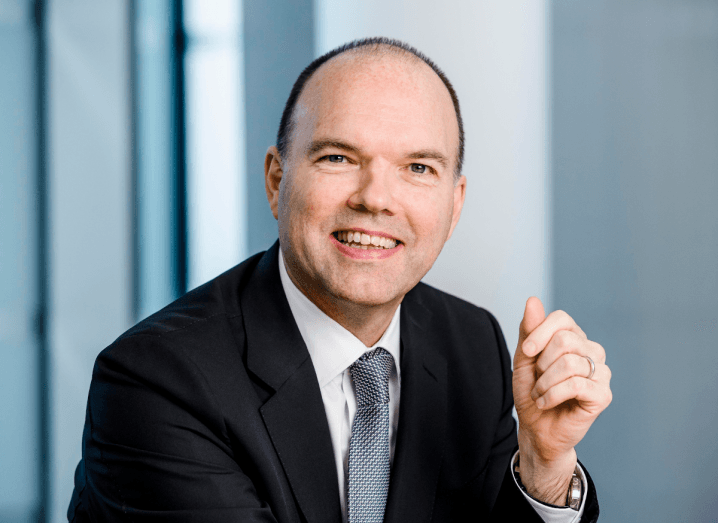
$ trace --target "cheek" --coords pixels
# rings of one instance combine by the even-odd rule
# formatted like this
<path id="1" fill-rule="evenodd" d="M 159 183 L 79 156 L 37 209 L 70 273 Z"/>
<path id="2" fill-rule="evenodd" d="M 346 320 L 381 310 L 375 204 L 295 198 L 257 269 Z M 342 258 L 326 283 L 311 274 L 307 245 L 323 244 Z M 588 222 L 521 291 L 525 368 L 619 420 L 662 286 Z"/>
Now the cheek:
<path id="1" fill-rule="evenodd" d="M 354 184 L 354 180 L 347 176 L 335 175 L 316 175 L 311 184 L 306 187 L 302 197 L 305 209 L 315 215 L 335 215 L 344 205 L 351 195 L 351 188 Z"/>
<path id="2" fill-rule="evenodd" d="M 279 198 L 280 212 L 279 226 L 280 236 L 286 241 L 291 240 L 297 246 L 297 241 L 303 237 L 304 233 L 305 217 L 311 212 L 308 206 L 311 205 L 311 199 L 307 198 L 305 187 L 294 179 L 294 175 L 287 178 L 287 183 L 282 185 Z"/>
<path id="3" fill-rule="evenodd" d="M 284 187 L 284 191 L 280 193 L 280 203 L 283 205 L 285 214 L 290 218 L 290 226 L 295 227 L 303 221 L 299 218 L 313 211 L 315 199 L 312 196 L 306 183 L 301 180 L 291 180 L 289 184 Z"/>
<path id="4" fill-rule="evenodd" d="M 424 244 L 435 244 L 441 247 L 446 240 L 451 222 L 453 207 L 453 197 L 446 196 L 447 194 L 435 192 L 434 194 L 425 195 L 421 198 L 416 198 L 412 200 L 410 216 L 414 227 Z"/>
<path id="5" fill-rule="evenodd" d="M 287 187 L 286 196 L 279 201 L 285 206 L 285 214 L 289 219 L 287 225 L 293 229 L 302 231 L 302 234 L 317 233 L 317 227 L 323 228 L 327 223 L 333 222 L 336 216 L 340 213 L 347 198 L 347 183 L 341 183 L 337 176 L 312 176 L 308 175 L 305 179 L 306 183 L 295 183 L 293 187 Z"/>

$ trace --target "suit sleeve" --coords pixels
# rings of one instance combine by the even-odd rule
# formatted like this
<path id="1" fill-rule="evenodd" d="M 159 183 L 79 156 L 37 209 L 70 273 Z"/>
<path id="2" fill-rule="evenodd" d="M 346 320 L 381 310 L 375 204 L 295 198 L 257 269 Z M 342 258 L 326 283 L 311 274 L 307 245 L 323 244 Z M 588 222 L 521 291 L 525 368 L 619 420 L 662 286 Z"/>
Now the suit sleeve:
<path id="1" fill-rule="evenodd" d="M 178 356 L 177 351 L 167 350 L 159 341 L 139 336 L 125 340 L 105 350 L 97 359 L 90 388 L 83 439 L 83 456 L 75 475 L 75 488 L 68 512 L 69 521 L 78 523 L 87 521 L 151 523 L 168 522 L 276 522 L 275 518 L 251 477 L 251 471 L 242 470 L 230 447 L 221 412 L 203 375 L 191 362 Z"/>
<path id="2" fill-rule="evenodd" d="M 487 488 L 500 484 L 500 488 L 496 496 L 493 492 L 485 493 L 485 498 L 495 499 L 489 521 L 497 523 L 507 521 L 509 516 L 511 521 L 518 521 L 534 523 L 543 523 L 542 519 L 535 511 L 515 483 L 510 467 L 510 459 L 518 448 L 516 437 L 516 422 L 513 417 L 512 368 L 510 357 L 503 334 L 495 318 L 490 315 L 496 337 L 501 359 L 504 390 L 501 420 L 498 425 L 490 462 L 493 467 L 492 474 L 497 475 L 503 474 L 503 479 L 500 483 L 486 482 Z M 588 490 L 581 523 L 593 523 L 598 520 L 599 511 L 595 487 L 592 480 L 584 467 L 588 485 Z"/>

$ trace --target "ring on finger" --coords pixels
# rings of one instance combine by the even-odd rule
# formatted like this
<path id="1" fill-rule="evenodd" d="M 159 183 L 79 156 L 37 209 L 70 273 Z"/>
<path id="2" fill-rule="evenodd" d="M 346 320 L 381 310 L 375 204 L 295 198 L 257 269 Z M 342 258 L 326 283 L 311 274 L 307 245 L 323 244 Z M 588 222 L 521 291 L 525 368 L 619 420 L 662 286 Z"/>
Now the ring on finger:
<path id="1" fill-rule="evenodd" d="M 593 360 L 588 356 L 584 355 L 583 357 L 587 359 L 590 365 L 590 372 L 587 377 L 587 379 L 591 379 L 593 376 L 595 372 L 595 364 Z"/>

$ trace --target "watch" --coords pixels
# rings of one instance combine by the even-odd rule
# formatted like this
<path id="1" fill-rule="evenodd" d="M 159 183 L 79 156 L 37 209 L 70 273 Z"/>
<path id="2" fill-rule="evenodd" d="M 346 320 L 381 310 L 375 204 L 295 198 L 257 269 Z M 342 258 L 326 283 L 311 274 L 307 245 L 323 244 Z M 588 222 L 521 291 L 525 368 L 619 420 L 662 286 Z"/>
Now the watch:
<path id="1" fill-rule="evenodd" d="M 572 476 L 569 486 L 569 490 L 567 496 L 567 504 L 571 509 L 575 510 L 579 510 L 581 504 L 582 498 L 582 482 L 578 474 L 578 466 L 577 466 Z"/>

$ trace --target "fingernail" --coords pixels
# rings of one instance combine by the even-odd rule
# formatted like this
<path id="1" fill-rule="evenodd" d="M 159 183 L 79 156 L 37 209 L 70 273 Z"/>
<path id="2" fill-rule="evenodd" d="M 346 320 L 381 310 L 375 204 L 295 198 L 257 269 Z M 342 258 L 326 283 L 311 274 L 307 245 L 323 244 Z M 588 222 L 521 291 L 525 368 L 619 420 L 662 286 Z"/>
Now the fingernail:
<path id="1" fill-rule="evenodd" d="M 534 354 L 535 346 L 534 342 L 528 341 L 523 344 L 523 349 L 524 353 L 528 356 L 530 356 Z"/>
<path id="2" fill-rule="evenodd" d="M 544 397 L 541 397 L 536 400 L 535 401 L 536 405 L 539 409 L 543 409 L 545 405 L 546 401 Z"/>
<path id="3" fill-rule="evenodd" d="M 532 400 L 536 401 L 539 396 L 538 390 L 534 388 L 531 392 L 530 397 L 531 395 Z"/>

